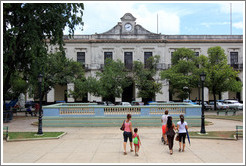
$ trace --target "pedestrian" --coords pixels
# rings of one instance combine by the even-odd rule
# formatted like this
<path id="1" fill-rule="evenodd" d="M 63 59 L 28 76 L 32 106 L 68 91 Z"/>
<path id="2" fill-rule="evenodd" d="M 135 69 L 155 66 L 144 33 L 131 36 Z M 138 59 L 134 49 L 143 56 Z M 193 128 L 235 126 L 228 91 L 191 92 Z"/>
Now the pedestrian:
<path id="1" fill-rule="evenodd" d="M 164 115 L 163 114 L 161 118 L 162 126 L 162 142 L 165 142 L 163 143 L 168 145 L 168 143 L 166 135 L 166 130 L 167 118 L 169 115 L 168 114 L 168 110 L 165 110 L 165 114 Z"/>
<path id="2" fill-rule="evenodd" d="M 176 130 L 175 125 L 172 121 L 172 117 L 170 116 L 168 116 L 167 123 L 167 129 L 166 133 L 168 141 L 168 142 L 170 153 L 171 156 L 173 153 L 173 144 L 175 133 L 174 129 L 175 130 Z"/>
<path id="3" fill-rule="evenodd" d="M 31 114 L 32 117 L 33 115 L 32 111 L 31 108 L 32 110 L 31 106 L 28 106 L 26 110 L 26 117 L 28 113 Z"/>
<path id="4" fill-rule="evenodd" d="M 140 147 L 141 143 L 138 133 L 137 135 L 138 131 L 138 128 L 135 128 L 134 131 L 133 139 L 135 139 L 133 141 L 135 149 L 135 156 L 140 156 L 138 154 Z"/>
<path id="5" fill-rule="evenodd" d="M 131 149 L 130 152 L 133 152 L 132 143 L 132 137 L 133 133 L 132 128 L 132 124 L 130 120 L 131 120 L 131 114 L 127 114 L 127 118 L 124 122 L 125 127 L 124 130 L 123 134 L 124 140 L 123 146 L 124 148 L 124 155 L 127 155 L 126 148 L 126 146 L 128 138 L 129 138 L 130 145 Z"/>
<path id="6" fill-rule="evenodd" d="M 35 104 L 35 109 L 34 116 L 37 116 L 38 110 L 39 112 L 40 107 L 38 103 Z"/>
<path id="7" fill-rule="evenodd" d="M 184 121 L 184 115 L 181 114 L 180 117 L 180 121 L 177 122 L 177 128 L 179 135 L 179 153 L 181 150 L 181 140 L 183 143 L 183 147 L 182 152 L 184 152 L 185 146 L 186 130 L 188 130 L 188 125 L 186 121 Z"/>

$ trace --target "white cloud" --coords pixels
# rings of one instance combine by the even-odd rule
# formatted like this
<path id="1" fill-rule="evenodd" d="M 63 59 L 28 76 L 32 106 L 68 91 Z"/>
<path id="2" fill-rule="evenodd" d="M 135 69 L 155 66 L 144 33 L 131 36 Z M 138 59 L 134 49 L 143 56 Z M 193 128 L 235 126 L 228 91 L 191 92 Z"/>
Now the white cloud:
<path id="1" fill-rule="evenodd" d="M 232 2 L 232 13 L 239 13 L 243 14 L 245 10 L 245 3 L 243 2 Z M 220 11 L 224 13 L 230 13 L 230 2 L 225 2 L 227 3 L 219 3 L 220 5 Z"/>
<path id="2" fill-rule="evenodd" d="M 227 25 L 231 23 L 227 22 L 214 22 L 206 23 L 208 22 L 204 22 L 200 24 L 207 27 L 218 25 Z"/>
<path id="3" fill-rule="evenodd" d="M 238 29 L 243 29 L 243 22 L 236 22 L 238 23 L 233 23 L 232 26 Z"/>
<path id="4" fill-rule="evenodd" d="M 155 12 L 149 10 L 153 10 L 148 6 L 148 3 L 142 4 L 137 3 L 139 2 L 131 2 L 129 1 L 125 2 L 121 1 L 117 2 L 116 1 L 96 2 L 88 2 L 88 1 L 84 3 L 85 9 L 83 15 L 84 26 L 82 31 L 76 28 L 75 34 L 88 34 L 101 33 L 105 32 L 109 30 L 119 22 L 121 21 L 120 18 L 126 13 L 130 13 L 137 18 L 136 21 L 137 24 L 141 25 L 148 30 L 155 33 L 157 32 L 157 14 L 158 12 L 159 24 L 158 33 L 167 34 L 178 34 L 180 31 L 180 21 L 179 14 L 174 12 L 168 12 L 164 10 L 154 11 Z"/>
<path id="5" fill-rule="evenodd" d="M 152 32 L 157 33 L 157 13 L 158 15 L 158 33 L 167 34 L 176 34 L 180 33 L 180 19 L 178 15 L 174 13 L 169 13 L 164 10 L 160 10 L 155 12 L 151 12 L 145 7 L 147 6 L 142 6 L 136 10 L 135 13 L 137 19 L 137 23 L 141 25 L 148 30 Z M 144 13 L 146 14 L 141 14 Z"/>

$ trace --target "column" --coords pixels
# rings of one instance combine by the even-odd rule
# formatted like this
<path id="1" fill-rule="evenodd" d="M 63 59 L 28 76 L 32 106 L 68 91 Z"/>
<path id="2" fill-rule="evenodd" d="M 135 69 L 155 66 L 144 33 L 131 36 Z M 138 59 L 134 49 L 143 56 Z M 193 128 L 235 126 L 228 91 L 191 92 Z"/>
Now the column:
<path id="1" fill-rule="evenodd" d="M 70 96 L 70 90 L 74 90 L 74 83 L 70 83 L 66 85 L 68 86 L 67 87 L 68 99 L 67 97 L 68 102 L 74 102 L 74 98 L 73 98 L 71 94 Z"/>
<path id="2" fill-rule="evenodd" d="M 209 89 L 206 87 L 204 87 L 204 101 L 209 101 Z M 201 94 L 202 94 L 202 93 L 201 92 Z M 201 98 L 202 98 L 202 97 L 201 96 Z"/>
<path id="3" fill-rule="evenodd" d="M 137 87 L 135 85 L 135 101 L 142 101 L 142 98 L 138 97 L 138 91 L 139 91 Z"/>
<path id="4" fill-rule="evenodd" d="M 116 96 L 115 101 L 116 102 L 122 102 L 122 98 L 117 98 Z"/>
<path id="5" fill-rule="evenodd" d="M 240 94 L 240 98 L 242 102 L 244 100 L 243 91 L 244 87 L 243 89 L 243 86 Z M 239 100 L 239 102 L 240 102 L 240 101 Z"/>
<path id="6" fill-rule="evenodd" d="M 169 90 L 168 92 L 169 86 L 167 85 L 162 84 L 162 89 L 161 90 L 162 94 L 158 93 L 156 95 L 156 101 L 169 101 Z"/>
<path id="7" fill-rule="evenodd" d="M 88 101 L 92 102 L 95 101 L 102 101 L 102 97 L 98 97 L 93 95 L 89 93 L 88 94 Z"/>
<path id="8" fill-rule="evenodd" d="M 55 98 L 55 91 L 53 87 L 48 93 L 47 96 L 47 102 L 54 102 Z"/>
<path id="9" fill-rule="evenodd" d="M 228 99 L 229 97 L 229 92 L 227 91 L 228 92 L 223 92 L 222 95 L 222 99 Z"/>
<path id="10" fill-rule="evenodd" d="M 26 93 L 26 101 L 34 101 L 34 98 L 30 96 L 29 97 L 29 93 Z"/>

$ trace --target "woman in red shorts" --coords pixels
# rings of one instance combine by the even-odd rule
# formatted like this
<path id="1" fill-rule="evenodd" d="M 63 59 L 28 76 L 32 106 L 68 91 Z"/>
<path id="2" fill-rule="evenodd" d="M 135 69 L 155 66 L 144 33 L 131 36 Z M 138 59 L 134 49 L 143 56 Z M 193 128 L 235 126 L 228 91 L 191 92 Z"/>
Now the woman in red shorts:
<path id="1" fill-rule="evenodd" d="M 166 110 L 164 116 L 163 114 L 161 119 L 162 125 L 162 142 L 163 140 L 164 144 L 168 144 L 168 141 L 166 135 L 166 130 L 167 118 L 169 115 L 168 114 L 168 110 Z"/>

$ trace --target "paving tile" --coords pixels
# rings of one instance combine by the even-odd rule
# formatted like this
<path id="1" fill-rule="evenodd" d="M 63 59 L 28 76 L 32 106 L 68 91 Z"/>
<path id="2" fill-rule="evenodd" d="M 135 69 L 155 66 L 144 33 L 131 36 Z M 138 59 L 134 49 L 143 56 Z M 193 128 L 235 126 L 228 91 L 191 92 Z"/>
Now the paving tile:
<path id="1" fill-rule="evenodd" d="M 169 154 L 168 146 L 162 144 L 161 139 L 161 129 L 158 127 L 143 127 L 139 128 L 139 133 L 142 143 L 139 154 L 139 157 L 135 157 L 134 152 L 129 153 L 130 149 L 129 142 L 127 144 L 127 155 L 123 155 L 123 137 L 119 127 L 70 127 L 43 127 L 43 131 L 64 131 L 68 133 L 60 139 L 52 140 L 25 141 L 13 142 L 9 142 L 3 141 L 3 163 L 33 163 L 37 164 L 44 163 L 49 163 L 62 164 L 67 163 L 71 164 L 100 163 L 132 163 L 137 164 L 146 163 L 150 163 L 167 165 L 168 163 L 172 164 L 189 163 L 226 163 L 243 163 L 243 150 L 244 140 L 233 141 L 223 140 L 191 139 L 191 146 L 186 141 L 186 148 L 185 152 L 178 152 L 179 147 L 178 142 L 174 141 L 173 155 Z M 37 131 L 37 127 L 32 125 L 30 123 L 37 120 L 28 118 L 16 120 L 9 122 L 10 131 Z M 211 126 L 206 126 L 206 131 L 223 131 L 224 129 L 235 131 L 235 125 L 242 125 L 242 122 L 238 122 L 212 119 L 211 121 L 215 124 Z M 189 131 L 200 131 L 200 128 L 192 127 Z"/>

